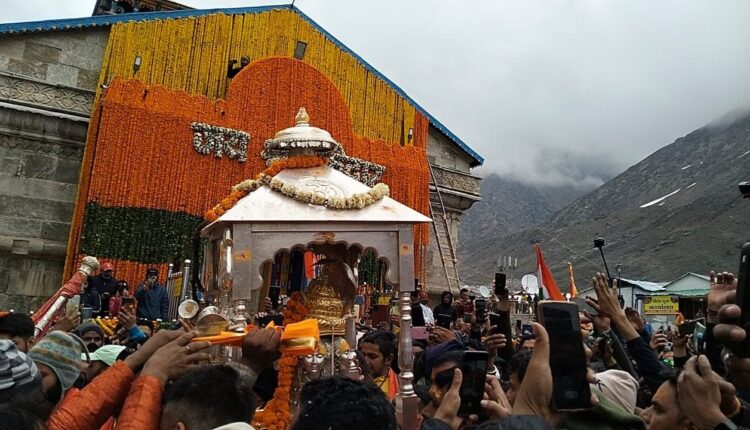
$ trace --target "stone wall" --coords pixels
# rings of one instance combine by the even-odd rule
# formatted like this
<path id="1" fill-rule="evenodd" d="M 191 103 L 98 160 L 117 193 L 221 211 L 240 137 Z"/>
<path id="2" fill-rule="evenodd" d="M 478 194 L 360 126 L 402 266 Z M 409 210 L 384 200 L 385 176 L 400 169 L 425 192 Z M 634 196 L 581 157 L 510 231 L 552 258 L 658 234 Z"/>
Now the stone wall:
<path id="1" fill-rule="evenodd" d="M 441 195 L 446 212 L 447 223 L 454 246 L 458 256 L 458 228 L 462 214 L 476 202 L 480 200 L 479 191 L 480 179 L 470 175 L 470 168 L 471 158 L 439 131 L 431 127 L 428 139 L 428 155 L 435 177 L 435 181 L 440 188 Z M 427 284 L 432 294 L 437 296 L 443 291 L 448 289 L 448 283 L 438 247 L 439 242 L 432 227 L 430 234 L 430 242 L 427 255 Z M 439 201 L 434 183 L 431 183 L 430 197 L 434 207 L 439 207 Z M 438 229 L 442 223 L 437 222 Z M 434 216 L 440 216 L 435 211 Z"/>
<path id="2" fill-rule="evenodd" d="M 87 128 L 108 31 L 104 29 L 42 33 L 23 36 L 0 36 L 0 309 L 33 310 L 60 286 L 82 155 L 85 144 Z"/>
<path id="3" fill-rule="evenodd" d="M 0 36 L 0 71 L 56 86 L 94 91 L 98 80 L 103 55 L 109 32 L 108 28 L 38 33 L 22 36 Z"/>
<path id="4" fill-rule="evenodd" d="M 470 173 L 470 164 L 472 159 L 464 152 L 452 141 L 434 127 L 430 126 L 427 150 L 429 160 L 432 164 L 467 173 Z"/>

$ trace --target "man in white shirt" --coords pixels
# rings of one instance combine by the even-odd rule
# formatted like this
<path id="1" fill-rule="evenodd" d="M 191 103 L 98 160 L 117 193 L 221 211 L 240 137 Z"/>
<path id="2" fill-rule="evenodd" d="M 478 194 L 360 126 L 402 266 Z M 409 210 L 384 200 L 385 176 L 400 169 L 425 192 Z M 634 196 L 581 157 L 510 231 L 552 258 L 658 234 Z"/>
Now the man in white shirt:
<path id="1" fill-rule="evenodd" d="M 432 309 L 428 305 L 428 293 L 423 291 L 419 293 L 420 302 L 420 306 L 422 310 L 426 326 L 430 326 L 434 325 L 434 317 Z"/>

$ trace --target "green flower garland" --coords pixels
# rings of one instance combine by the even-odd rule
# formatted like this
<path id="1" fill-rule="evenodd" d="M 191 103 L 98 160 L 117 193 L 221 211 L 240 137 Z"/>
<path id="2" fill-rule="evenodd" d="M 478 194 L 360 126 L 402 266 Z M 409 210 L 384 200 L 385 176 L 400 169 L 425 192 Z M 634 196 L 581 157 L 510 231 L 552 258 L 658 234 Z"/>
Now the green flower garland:
<path id="1" fill-rule="evenodd" d="M 180 212 L 173 212 L 164 210 L 128 207 L 105 207 L 93 202 L 86 205 L 83 230 L 80 245 L 80 253 L 101 257 L 135 261 L 156 264 L 169 262 L 189 256 L 193 254 L 194 240 L 196 233 L 203 222 L 203 218 Z"/>

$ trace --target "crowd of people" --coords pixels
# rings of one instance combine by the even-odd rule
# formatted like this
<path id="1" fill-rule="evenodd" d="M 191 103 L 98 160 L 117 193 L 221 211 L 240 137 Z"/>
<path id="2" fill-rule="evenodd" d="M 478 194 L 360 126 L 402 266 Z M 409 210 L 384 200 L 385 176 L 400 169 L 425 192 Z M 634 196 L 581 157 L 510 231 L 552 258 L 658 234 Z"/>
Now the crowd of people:
<path id="1" fill-rule="evenodd" d="M 483 316 L 466 290 L 456 300 L 447 292 L 433 309 L 425 292 L 412 293 L 412 314 L 415 325 L 427 335 L 413 339 L 415 391 L 419 400 L 419 426 L 425 430 L 472 429 L 610 429 L 689 430 L 750 428 L 750 358 L 743 356 L 746 332 L 738 323 L 742 310 L 734 303 L 736 280 L 731 273 L 712 274 L 706 318 L 707 331 L 700 341 L 679 333 L 682 325 L 653 330 L 636 310 L 621 307 L 616 286 L 601 273 L 592 278 L 595 295 L 585 300 L 595 312 L 580 312 L 580 340 L 586 353 L 586 369 L 591 395 L 590 404 L 579 410 L 556 411 L 552 399 L 555 382 L 550 367 L 552 349 L 548 329 L 536 322 L 520 328 L 509 338 Z M 210 343 L 191 341 L 197 334 L 189 323 L 176 330 L 160 329 L 144 323 L 163 310 L 163 294 L 152 270 L 135 292 L 136 304 L 121 300 L 131 292 L 111 275 L 112 267 L 105 264 L 101 274 L 91 279 L 81 298 L 85 305 L 109 293 L 107 314 L 117 316 L 117 326 L 111 335 L 91 321 L 78 322 L 80 315 L 63 315 L 50 332 L 38 339 L 28 314 L 0 312 L 0 429 L 250 429 L 255 411 L 264 407 L 278 385 L 277 362 L 281 357 L 279 331 L 262 327 L 268 322 L 283 323 L 283 300 L 265 300 L 265 310 L 255 322 L 258 327 L 243 337 L 241 359 L 230 364 L 213 362 Z M 397 343 L 398 319 L 374 327 L 358 324 L 357 358 L 362 372 L 358 377 L 331 376 L 312 380 L 303 386 L 290 429 L 395 429 L 400 373 Z M 487 351 L 487 373 L 480 414 L 460 414 L 463 360 L 473 351 Z M 450 315 L 450 324 L 435 324 L 437 315 Z M 513 347 L 510 357 L 498 352 Z"/>
<path id="2" fill-rule="evenodd" d="M 110 317 L 115 318 L 119 316 L 123 301 L 127 302 L 130 297 L 137 301 L 137 318 L 150 321 L 163 320 L 168 321 L 169 296 L 166 288 L 158 282 L 158 269 L 152 267 L 147 269 L 144 280 L 132 292 L 130 286 L 126 280 L 119 280 L 114 276 L 115 268 L 112 263 L 106 262 L 101 265 L 99 274 L 88 277 L 84 290 L 81 294 L 80 302 L 83 308 L 89 309 L 92 317 Z"/>

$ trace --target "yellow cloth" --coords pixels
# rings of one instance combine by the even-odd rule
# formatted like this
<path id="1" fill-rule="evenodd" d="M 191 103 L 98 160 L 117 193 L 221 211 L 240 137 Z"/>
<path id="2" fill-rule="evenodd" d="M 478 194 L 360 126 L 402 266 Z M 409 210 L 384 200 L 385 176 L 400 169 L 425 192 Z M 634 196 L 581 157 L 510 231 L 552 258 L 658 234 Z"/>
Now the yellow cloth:
<path id="1" fill-rule="evenodd" d="M 378 377 L 373 379 L 373 381 L 383 392 L 389 400 L 393 400 L 398 393 L 399 389 L 399 383 L 398 378 L 395 372 L 389 369 L 387 375 L 383 377 Z"/>
<path id="2" fill-rule="evenodd" d="M 314 354 L 320 339 L 320 333 L 317 319 L 308 319 L 297 323 L 287 324 L 281 337 L 281 346 L 280 350 L 283 352 L 292 352 L 303 355 Z"/>
<path id="3" fill-rule="evenodd" d="M 387 396 L 389 395 L 390 387 L 389 380 L 388 376 L 382 376 L 373 379 L 373 382 L 381 389 L 383 393 Z"/>

